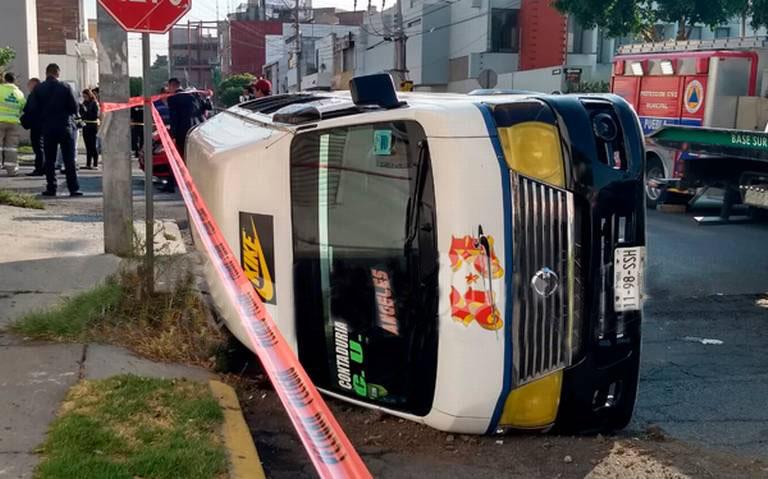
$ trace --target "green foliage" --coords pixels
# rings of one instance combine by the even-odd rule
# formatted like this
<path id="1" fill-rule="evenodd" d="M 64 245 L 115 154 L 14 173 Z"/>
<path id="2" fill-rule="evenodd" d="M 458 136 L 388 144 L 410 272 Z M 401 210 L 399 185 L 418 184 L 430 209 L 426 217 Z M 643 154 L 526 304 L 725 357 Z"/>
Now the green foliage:
<path id="1" fill-rule="evenodd" d="M 5 190 L 0 190 L 0 204 L 22 208 L 37 209 L 45 209 L 45 204 L 36 197 L 27 193 L 21 193 Z"/>
<path id="2" fill-rule="evenodd" d="M 610 86 L 609 82 L 605 81 L 596 81 L 592 82 L 582 82 L 575 85 L 570 88 L 567 93 L 606 93 L 610 91 Z"/>
<path id="3" fill-rule="evenodd" d="M 83 337 L 94 324 L 102 319 L 105 314 L 115 310 L 123 297 L 123 291 L 120 285 L 113 281 L 108 281 L 107 283 L 67 299 L 58 308 L 47 311 L 41 311 L 29 313 L 21 318 L 11 326 L 12 330 L 24 336 L 39 339 L 57 339 L 76 340 Z"/>
<path id="4" fill-rule="evenodd" d="M 679 27 L 677 40 L 687 39 L 693 26 L 699 24 L 714 27 L 725 23 L 734 16 L 740 16 L 749 4 L 749 0 L 555 0 L 554 5 L 561 12 L 572 15 L 581 24 L 587 28 L 599 27 L 605 29 L 610 36 L 618 37 L 627 36 L 639 37 L 646 41 L 659 41 L 653 26 L 658 23 L 677 23 Z M 757 0 L 767 4 L 768 0 Z"/>
<path id="5" fill-rule="evenodd" d="M 226 452 L 216 439 L 218 426 L 223 422 L 223 411 L 206 384 L 185 381 L 144 378 L 132 375 L 124 375 L 98 381 L 84 381 L 73 387 L 65 401 L 62 415 L 54 421 L 42 449 L 43 459 L 36 472 L 36 477 L 43 479 L 104 479 L 166 478 L 213 479 L 225 476 L 227 468 Z"/>
<path id="6" fill-rule="evenodd" d="M 16 55 L 15 51 L 10 47 L 0 47 L 0 70 L 1 70 L 8 65 L 15 59 Z"/>
<path id="7" fill-rule="evenodd" d="M 746 3 L 740 16 L 744 18 L 751 16 L 751 26 L 756 29 L 768 26 L 768 0 L 740 0 L 742 5 Z"/>
<path id="8" fill-rule="evenodd" d="M 239 98 L 242 93 L 242 88 L 240 87 L 233 86 L 220 91 L 217 97 L 220 104 L 225 107 L 229 107 L 234 105 L 239 102 Z"/>
<path id="9" fill-rule="evenodd" d="M 143 93 L 143 79 L 140 77 L 129 77 L 129 96 L 132 97 L 141 96 Z"/>
<path id="10" fill-rule="evenodd" d="M 218 100 L 223 106 L 228 107 L 237 103 L 243 89 L 254 82 L 256 78 L 253 75 L 245 73 L 231 76 L 222 81 L 217 88 L 217 96 Z"/>
<path id="11" fill-rule="evenodd" d="M 149 78 L 151 93 L 155 94 L 159 92 L 161 88 L 166 84 L 170 74 L 168 56 L 166 55 L 157 55 L 155 61 L 150 67 Z"/>

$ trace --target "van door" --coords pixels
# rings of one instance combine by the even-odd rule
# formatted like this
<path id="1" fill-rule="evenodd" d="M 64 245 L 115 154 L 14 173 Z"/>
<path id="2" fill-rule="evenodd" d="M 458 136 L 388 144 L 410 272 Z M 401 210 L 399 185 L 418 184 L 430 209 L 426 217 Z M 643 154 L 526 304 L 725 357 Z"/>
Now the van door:
<path id="1" fill-rule="evenodd" d="M 358 400 L 418 415 L 426 415 L 431 408 L 434 393 L 437 357 L 438 256 L 436 239 L 434 193 L 428 147 L 423 129 L 413 120 L 358 125 L 308 132 L 296 136 L 291 147 L 291 197 L 293 220 L 294 277 L 297 340 L 300 360 L 318 387 Z"/>

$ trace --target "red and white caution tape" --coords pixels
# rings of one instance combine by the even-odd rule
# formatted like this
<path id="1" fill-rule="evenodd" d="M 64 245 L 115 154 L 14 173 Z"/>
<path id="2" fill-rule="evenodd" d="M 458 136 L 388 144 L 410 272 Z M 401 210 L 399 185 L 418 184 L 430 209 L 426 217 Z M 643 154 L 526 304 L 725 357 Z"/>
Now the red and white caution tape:
<path id="1" fill-rule="evenodd" d="M 101 103 L 101 112 L 104 113 L 131 108 L 138 106 L 143 106 L 144 102 L 144 96 L 130 97 L 127 103 L 104 102 Z M 188 94 L 199 93 L 208 96 L 212 96 L 212 91 L 208 90 L 189 90 L 180 92 L 180 94 Z M 174 93 L 164 93 L 151 96 L 151 101 L 154 102 L 158 100 L 164 99 L 174 95 Z"/>
<path id="2" fill-rule="evenodd" d="M 372 476 L 285 340 L 246 276 L 199 193 L 167 130 L 161 127 L 158 132 L 189 214 L 208 255 L 227 290 L 227 294 L 238 312 L 252 345 L 279 396 L 317 471 L 322 478 L 368 478 Z M 155 124 L 163 124 L 160 114 L 153 104 L 152 111 Z"/>

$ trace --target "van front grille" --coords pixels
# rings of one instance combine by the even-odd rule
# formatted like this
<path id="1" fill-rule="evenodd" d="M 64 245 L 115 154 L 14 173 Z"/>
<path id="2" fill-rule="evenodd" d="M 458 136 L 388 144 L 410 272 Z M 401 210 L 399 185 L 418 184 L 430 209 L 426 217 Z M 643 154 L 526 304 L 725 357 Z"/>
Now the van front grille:
<path id="1" fill-rule="evenodd" d="M 513 201 L 513 230 L 514 286 L 513 313 L 514 321 L 513 344 L 515 384 L 519 385 L 533 380 L 547 373 L 564 367 L 570 364 L 573 347 L 571 343 L 576 299 L 575 290 L 577 270 L 574 235 L 574 201 L 572 193 L 514 173 L 511 178 Z"/>

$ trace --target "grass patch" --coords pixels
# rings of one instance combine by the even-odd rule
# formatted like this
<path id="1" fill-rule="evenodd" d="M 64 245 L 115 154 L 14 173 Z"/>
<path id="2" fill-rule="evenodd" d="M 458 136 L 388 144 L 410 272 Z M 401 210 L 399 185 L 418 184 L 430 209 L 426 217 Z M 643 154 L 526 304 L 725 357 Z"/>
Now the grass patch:
<path id="1" fill-rule="evenodd" d="M 11 325 L 10 330 L 29 339 L 80 342 L 102 342 L 120 345 L 132 350 L 142 356 L 161 361 L 180 362 L 208 367 L 213 365 L 215 355 L 222 341 L 222 333 L 208 321 L 207 307 L 193 288 L 191 276 L 179 282 L 172 292 L 158 292 L 147 298 L 142 292 L 142 281 L 137 272 L 124 272 L 116 279 L 109 280 L 104 284 L 66 300 L 51 310 L 27 314 Z"/>
<path id="2" fill-rule="evenodd" d="M 84 339 L 91 327 L 100 322 L 110 313 L 117 310 L 123 299 L 124 292 L 122 286 L 115 281 L 109 280 L 105 284 L 67 299 L 59 306 L 51 310 L 29 313 L 11 326 L 11 330 L 26 337 L 45 340 L 70 340 L 74 341 Z"/>
<path id="3" fill-rule="evenodd" d="M 39 199 L 33 195 L 25 193 L 22 193 L 5 190 L 0 189 L 0 204 L 22 208 L 37 209 L 45 209 L 44 203 Z"/>
<path id="4" fill-rule="evenodd" d="M 152 478 L 217 479 L 226 477 L 227 463 L 225 452 L 220 442 L 219 429 L 223 419 L 223 411 L 206 385 L 185 381 L 146 378 L 130 375 L 125 375 L 97 381 L 82 381 L 71 389 L 62 407 L 60 416 L 55 420 L 42 447 L 43 460 L 35 472 L 36 479 L 119 479 Z"/>

